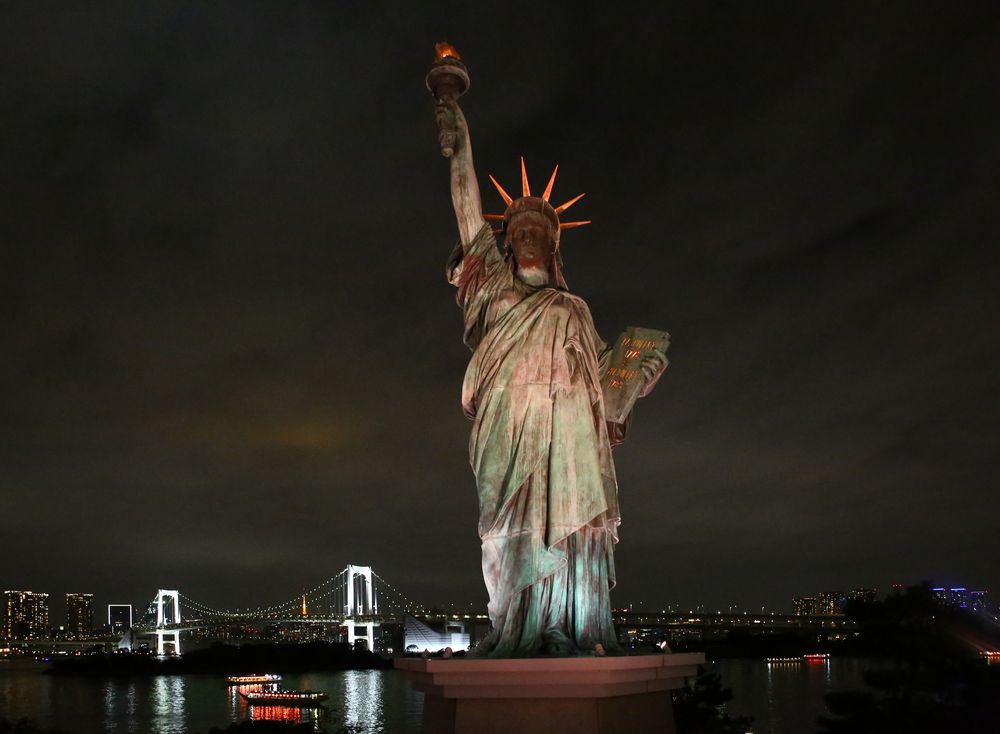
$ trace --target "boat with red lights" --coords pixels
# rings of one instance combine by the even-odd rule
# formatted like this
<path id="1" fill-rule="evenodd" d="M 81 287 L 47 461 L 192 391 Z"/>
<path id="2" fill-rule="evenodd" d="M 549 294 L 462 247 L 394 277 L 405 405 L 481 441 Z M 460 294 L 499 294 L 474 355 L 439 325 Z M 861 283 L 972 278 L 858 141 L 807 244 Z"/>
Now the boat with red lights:
<path id="1" fill-rule="evenodd" d="M 328 699 L 328 694 L 324 692 L 305 690 L 300 691 L 251 691 L 240 694 L 249 704 L 279 706 L 315 706 Z"/>
<path id="2" fill-rule="evenodd" d="M 809 654 L 804 654 L 803 659 L 810 661 L 821 661 L 828 660 L 830 657 L 829 653 L 813 653 Z"/>
<path id="3" fill-rule="evenodd" d="M 281 680 L 281 675 L 275 674 L 252 674 L 250 675 L 236 675 L 227 677 L 228 684 L 233 685 L 246 685 L 251 684 L 274 683 Z"/>

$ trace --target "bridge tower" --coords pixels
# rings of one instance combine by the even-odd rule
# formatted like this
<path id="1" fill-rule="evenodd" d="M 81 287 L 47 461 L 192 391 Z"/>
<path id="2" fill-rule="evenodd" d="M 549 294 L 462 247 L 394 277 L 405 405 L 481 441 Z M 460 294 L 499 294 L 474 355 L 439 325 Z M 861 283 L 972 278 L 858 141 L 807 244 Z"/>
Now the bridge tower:
<path id="1" fill-rule="evenodd" d="M 157 655 L 165 655 L 165 643 L 172 643 L 176 655 L 181 655 L 180 629 L 166 630 L 167 625 L 180 626 L 181 618 L 178 590 L 158 589 L 155 605 L 156 609 L 156 617 L 155 632 L 157 647 Z"/>
<path id="2" fill-rule="evenodd" d="M 370 618 L 377 614 L 377 601 L 375 597 L 375 593 L 372 570 L 370 566 L 347 565 L 346 574 L 346 603 L 344 612 L 345 616 L 344 623 L 348 631 L 348 644 L 353 647 L 356 640 L 361 639 L 366 640 L 369 651 L 374 651 L 374 624 Z M 367 621 L 359 624 L 354 621 L 357 616 L 368 617 Z M 364 627 L 364 635 L 357 634 L 357 627 Z"/>

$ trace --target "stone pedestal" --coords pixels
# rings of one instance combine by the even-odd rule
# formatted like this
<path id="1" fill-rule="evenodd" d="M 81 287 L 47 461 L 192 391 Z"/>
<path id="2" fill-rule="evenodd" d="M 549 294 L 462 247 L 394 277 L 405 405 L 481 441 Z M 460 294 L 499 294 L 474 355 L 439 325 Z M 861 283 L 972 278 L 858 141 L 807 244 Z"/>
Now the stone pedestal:
<path id="1" fill-rule="evenodd" d="M 686 677 L 693 676 L 705 657 L 700 653 L 685 653 L 591 658 L 475 659 L 471 658 L 433 659 L 406 658 L 396 660 L 396 668 L 405 672 L 415 689 L 425 694 L 424 734 L 646 734 L 675 734 L 670 690 L 682 687 Z"/>

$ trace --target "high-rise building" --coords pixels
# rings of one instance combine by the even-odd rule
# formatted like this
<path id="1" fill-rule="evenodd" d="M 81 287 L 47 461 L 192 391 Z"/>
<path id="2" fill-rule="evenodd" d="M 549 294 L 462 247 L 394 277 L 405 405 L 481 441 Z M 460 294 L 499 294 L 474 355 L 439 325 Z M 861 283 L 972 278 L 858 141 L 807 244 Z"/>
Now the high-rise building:
<path id="1" fill-rule="evenodd" d="M 812 615 L 813 605 L 815 601 L 814 597 L 798 597 L 793 599 L 793 610 L 795 615 L 802 616 Z"/>
<path id="2" fill-rule="evenodd" d="M 865 588 L 861 587 L 852 590 L 848 592 L 847 597 L 848 601 L 857 601 L 867 604 L 874 603 L 878 597 L 878 588 Z"/>
<path id="3" fill-rule="evenodd" d="M 48 594 L 29 591 L 9 590 L 3 592 L 3 620 L 0 629 L 0 636 L 9 640 L 28 640 L 46 637 L 49 633 Z"/>
<path id="4" fill-rule="evenodd" d="M 816 594 L 813 614 L 819 615 L 825 615 L 829 616 L 843 614 L 847 597 L 845 593 L 841 591 L 828 591 Z"/>
<path id="5" fill-rule="evenodd" d="M 846 600 L 846 596 L 843 592 L 835 591 L 819 592 L 813 596 L 793 598 L 793 610 L 796 615 L 815 616 L 828 616 L 842 614 Z"/>
<path id="6" fill-rule="evenodd" d="M 71 638 L 84 638 L 90 636 L 93 632 L 94 608 L 92 593 L 65 593 L 66 606 L 67 632 Z"/>
<path id="7" fill-rule="evenodd" d="M 133 612 L 132 605 L 128 604 L 108 604 L 108 624 L 113 634 L 121 634 L 133 627 Z"/>
<path id="8" fill-rule="evenodd" d="M 877 599 L 877 589 L 865 588 L 858 588 L 845 593 L 841 591 L 830 591 L 822 592 L 806 597 L 800 597 L 793 599 L 793 606 L 794 614 L 802 616 L 825 616 L 844 615 L 847 601 L 854 600 L 870 603 Z"/>
<path id="9" fill-rule="evenodd" d="M 988 590 L 975 590 L 964 587 L 935 587 L 930 590 L 941 605 L 962 609 L 966 609 L 976 612 L 983 612 L 990 609 Z"/>

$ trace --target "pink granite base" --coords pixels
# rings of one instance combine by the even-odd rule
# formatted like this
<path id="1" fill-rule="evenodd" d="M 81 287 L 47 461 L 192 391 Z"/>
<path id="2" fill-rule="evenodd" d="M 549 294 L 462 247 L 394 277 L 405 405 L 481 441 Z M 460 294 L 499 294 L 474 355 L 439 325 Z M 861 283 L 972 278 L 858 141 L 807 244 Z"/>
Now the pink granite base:
<path id="1" fill-rule="evenodd" d="M 701 653 L 592 658 L 475 659 L 398 659 L 395 666 L 406 673 L 415 689 L 425 694 L 424 734 L 495 734 L 511 732 L 518 734 L 615 734 L 674 733 L 670 691 L 683 686 L 685 678 L 693 676 L 705 657 Z"/>

